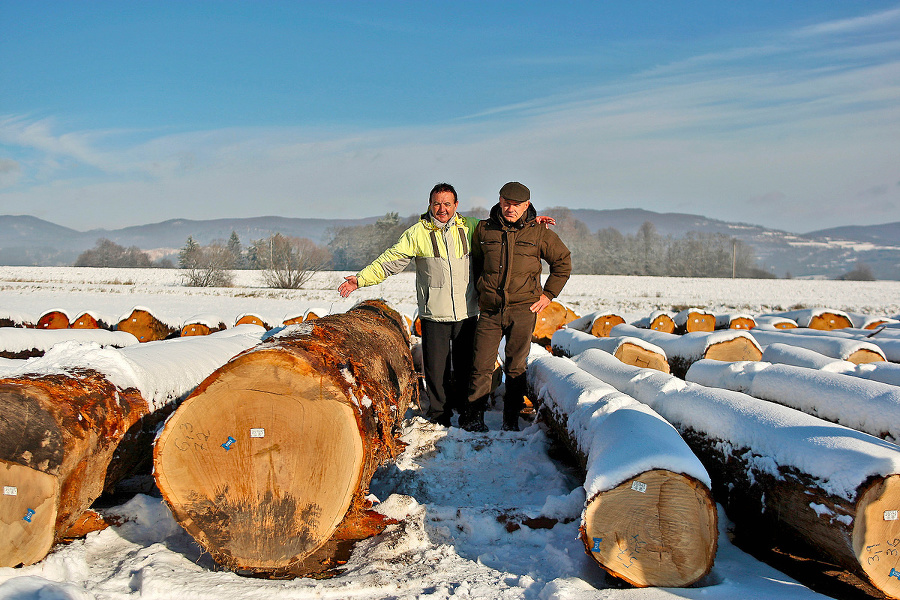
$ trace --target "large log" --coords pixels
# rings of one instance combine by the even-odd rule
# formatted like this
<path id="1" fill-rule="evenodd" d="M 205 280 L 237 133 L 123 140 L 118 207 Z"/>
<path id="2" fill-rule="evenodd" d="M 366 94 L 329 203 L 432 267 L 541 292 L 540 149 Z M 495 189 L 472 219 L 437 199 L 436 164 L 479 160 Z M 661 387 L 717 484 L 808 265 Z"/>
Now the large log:
<path id="1" fill-rule="evenodd" d="M 154 458 L 156 482 L 176 519 L 219 564 L 237 572 L 280 576 L 307 575 L 325 572 L 335 566 L 341 547 L 381 530 L 387 523 L 367 508 L 366 493 L 375 468 L 400 452 L 395 430 L 408 405 L 416 400 L 418 387 L 405 326 L 400 315 L 382 303 L 370 301 L 341 314 L 334 314 L 284 329 L 255 348 L 234 358 L 205 380 L 168 421 L 155 444 Z"/>
<path id="2" fill-rule="evenodd" d="M 169 413 L 168 409 L 228 358 L 260 340 L 261 332 L 255 334 L 208 342 L 177 340 L 151 345 L 135 345 L 119 350 L 79 344 L 65 344 L 19 368 L 28 374 L 11 374 L 0 380 L 0 480 L 4 492 L 0 499 L 0 567 L 28 564 L 41 560 L 99 495 L 142 464 L 148 465 L 155 426 Z"/>
<path id="3" fill-rule="evenodd" d="M 535 399 L 543 418 L 576 456 L 586 474 L 584 486 L 587 497 L 580 529 L 586 552 L 607 572 L 636 586 L 682 587 L 694 583 L 710 571 L 715 556 L 717 540 L 717 516 L 707 472 L 674 429 L 655 412 L 581 370 L 568 359 L 533 355 L 529 359 L 527 375 L 530 398 Z"/>
<path id="4" fill-rule="evenodd" d="M 887 328 L 875 330 L 848 328 L 827 331 L 805 328 L 797 328 L 784 333 L 816 338 L 853 340 L 857 342 L 864 342 L 875 346 L 861 346 L 873 352 L 861 352 L 853 358 L 845 359 L 860 364 L 884 360 L 895 362 L 900 362 L 900 331 L 893 328 Z M 846 344 L 851 342 L 840 342 Z"/>
<path id="5" fill-rule="evenodd" d="M 137 339 L 129 333 L 122 331 L 115 332 L 99 329 L 42 329 L 0 328 L 0 358 L 30 358 L 42 356 L 55 345 L 65 342 L 93 342 L 101 345 L 121 348 L 139 343 Z"/>
<path id="6" fill-rule="evenodd" d="M 852 320 L 848 314 L 842 311 L 838 310 L 823 308 L 816 308 L 812 309 L 801 309 L 772 314 L 772 315 L 790 319 L 794 321 L 802 328 L 808 328 L 822 330 L 830 330 L 853 327 Z"/>
<path id="7" fill-rule="evenodd" d="M 180 326 L 169 323 L 157 317 L 146 307 L 134 307 L 130 313 L 120 319 L 116 326 L 116 330 L 130 332 L 141 342 L 159 341 L 177 335 L 180 330 Z"/>
<path id="8" fill-rule="evenodd" d="M 663 311 L 654 311 L 647 317 L 631 323 L 636 327 L 669 333 L 674 333 L 676 327 L 674 319 L 674 313 Z"/>
<path id="9" fill-rule="evenodd" d="M 569 328 L 588 333 L 596 337 L 608 337 L 610 331 L 614 326 L 625 323 L 625 319 L 619 315 L 608 311 L 596 311 L 588 315 L 570 321 L 565 326 Z"/>
<path id="10" fill-rule="evenodd" d="M 760 345 L 765 346 L 776 343 L 792 345 L 813 350 L 822 354 L 858 364 L 883 361 L 886 359 L 884 351 L 875 343 L 851 338 L 832 331 L 821 331 L 805 328 L 798 328 L 782 330 L 771 329 L 767 327 L 757 327 L 749 332 Z"/>
<path id="11" fill-rule="evenodd" d="M 641 329 L 630 325 L 618 325 L 610 331 L 610 337 L 636 337 L 662 348 L 668 360 L 671 372 L 682 378 L 693 362 L 704 358 L 729 362 L 744 360 L 756 361 L 762 357 L 762 350 L 748 332 L 740 330 L 726 330 L 688 333 L 683 335 L 669 334 L 657 331 Z"/>
<path id="12" fill-rule="evenodd" d="M 45 312 L 39 317 L 35 327 L 39 329 L 66 329 L 70 327 L 70 319 L 66 312 L 61 309 L 54 309 Z"/>
<path id="13" fill-rule="evenodd" d="M 789 365 L 764 362 L 745 362 L 725 363 L 704 360 L 693 363 L 684 379 L 708 387 L 716 387 L 745 393 L 757 398 L 788 406 L 817 417 L 896 443 L 900 440 L 900 388 L 876 381 L 869 381 L 843 374 Z"/>
<path id="14" fill-rule="evenodd" d="M 554 355 L 570 357 L 590 348 L 597 348 L 611 354 L 626 364 L 659 370 L 669 373 L 670 369 L 665 352 L 658 346 L 635 337 L 607 337 L 599 338 L 584 332 L 567 328 L 562 328 L 555 333 L 551 341 L 551 349 Z"/>
<path id="15" fill-rule="evenodd" d="M 677 313 L 673 318 L 676 327 L 675 332 L 680 334 L 698 332 L 710 332 L 715 330 L 716 318 L 714 314 L 706 310 L 698 308 L 687 308 Z"/>
<path id="16" fill-rule="evenodd" d="M 551 338 L 554 332 L 579 317 L 573 310 L 563 303 L 553 299 L 544 309 L 537 314 L 532 341 L 545 347 L 549 347 Z"/>
<path id="17" fill-rule="evenodd" d="M 829 357 L 811 350 L 783 344 L 769 344 L 763 353 L 762 361 L 821 370 L 829 372 L 838 373 L 869 380 L 889 384 L 893 386 L 900 386 L 900 364 L 886 361 L 858 364 Z"/>
<path id="18" fill-rule="evenodd" d="M 715 315 L 715 329 L 743 329 L 747 330 L 752 329 L 756 326 L 756 320 L 752 315 L 745 313 L 726 313 Z"/>
<path id="19" fill-rule="evenodd" d="M 650 407 L 675 426 L 712 476 L 714 494 L 741 532 L 775 539 L 805 542 L 811 552 L 858 574 L 890 597 L 900 597 L 900 521 L 896 512 L 900 503 L 900 448 L 880 439 L 794 410 L 732 391 L 708 388 L 679 380 L 665 374 L 630 367 L 597 350 L 589 350 L 572 359 L 580 367 Z"/>

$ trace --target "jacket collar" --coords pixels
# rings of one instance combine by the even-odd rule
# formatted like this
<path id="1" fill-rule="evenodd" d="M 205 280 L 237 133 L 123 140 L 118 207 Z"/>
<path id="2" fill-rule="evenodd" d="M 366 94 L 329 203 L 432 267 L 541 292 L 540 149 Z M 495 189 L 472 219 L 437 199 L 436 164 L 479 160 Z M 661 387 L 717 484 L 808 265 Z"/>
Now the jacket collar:
<path id="1" fill-rule="evenodd" d="M 510 224 L 504 219 L 501 212 L 499 202 L 491 209 L 490 219 L 503 228 L 514 229 L 520 229 L 530 222 L 535 220 L 537 216 L 537 212 L 532 203 L 516 223 Z"/>
<path id="2" fill-rule="evenodd" d="M 433 230 L 445 230 L 454 225 L 459 225 L 461 222 L 461 217 L 457 211 L 454 215 L 446 224 L 440 224 L 431 214 L 429 210 L 419 216 L 421 221 L 425 226 L 427 228 Z"/>

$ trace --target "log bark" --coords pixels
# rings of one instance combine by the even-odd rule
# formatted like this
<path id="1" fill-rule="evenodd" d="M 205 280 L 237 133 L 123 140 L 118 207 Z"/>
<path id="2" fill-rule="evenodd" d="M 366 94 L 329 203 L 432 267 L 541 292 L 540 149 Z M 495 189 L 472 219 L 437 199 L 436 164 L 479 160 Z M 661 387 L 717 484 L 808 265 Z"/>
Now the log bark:
<path id="1" fill-rule="evenodd" d="M 578 318 L 577 314 L 564 304 L 556 300 L 552 300 L 543 310 L 538 313 L 532 338 L 533 342 L 541 345 L 545 347 L 549 347 L 553 333 L 568 323 Z"/>
<path id="2" fill-rule="evenodd" d="M 120 331 L 125 331 L 131 333 L 141 342 L 157 341 L 169 338 L 177 334 L 180 328 L 166 323 L 154 316 L 149 310 L 135 307 L 129 315 L 118 322 L 116 329 Z"/>
<path id="3" fill-rule="evenodd" d="M 900 449 L 870 435 L 826 422 L 806 414 L 736 392 L 709 388 L 675 380 L 668 375 L 644 372 L 607 359 L 605 354 L 591 349 L 573 360 L 582 368 L 654 409 L 677 429 L 711 475 L 716 500 L 723 504 L 730 519 L 744 532 L 781 542 L 802 542 L 812 553 L 858 574 L 890 597 L 900 597 L 900 521 L 896 518 L 900 499 Z"/>
<path id="4" fill-rule="evenodd" d="M 176 519 L 219 564 L 236 572 L 281 576 L 309 575 L 330 571 L 339 561 L 339 546 L 373 534 L 387 525 L 382 517 L 367 510 L 367 488 L 377 466 L 397 455 L 401 448 L 395 430 L 408 405 L 416 400 L 418 388 L 404 323 L 400 315 L 382 303 L 370 301 L 341 314 L 330 315 L 285 330 L 255 348 L 236 357 L 207 378 L 170 418 L 158 439 L 154 450 L 155 480 Z"/>
<path id="5" fill-rule="evenodd" d="M 586 552 L 608 573 L 639 587 L 652 586 L 679 587 L 690 585 L 706 575 L 712 567 L 717 545 L 717 513 L 709 486 L 709 475 L 674 429 L 653 411 L 586 373 L 567 360 L 542 355 L 528 361 L 529 396 L 536 399 L 541 415 L 553 433 L 565 443 L 586 473 L 585 484 L 587 498 L 580 529 Z"/>

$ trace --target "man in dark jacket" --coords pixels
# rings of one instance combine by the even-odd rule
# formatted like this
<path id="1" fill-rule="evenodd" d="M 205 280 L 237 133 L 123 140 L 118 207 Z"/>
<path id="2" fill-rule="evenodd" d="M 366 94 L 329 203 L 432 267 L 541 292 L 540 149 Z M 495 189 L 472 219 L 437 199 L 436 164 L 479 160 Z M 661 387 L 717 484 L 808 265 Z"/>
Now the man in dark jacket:
<path id="1" fill-rule="evenodd" d="M 476 288 L 479 293 L 480 314 L 476 328 L 474 366 L 466 407 L 459 426 L 470 431 L 488 431 L 484 421 L 484 413 L 491 388 L 492 374 L 502 338 L 506 338 L 504 371 L 506 379 L 503 415 L 503 429 L 518 431 L 518 417 L 524 403 L 526 362 L 538 313 L 560 294 L 571 273 L 570 251 L 556 233 L 536 223 L 536 210 L 531 206 L 529 188 L 517 182 L 510 182 L 501 187 L 498 205 L 493 206 L 489 219 L 478 223 L 474 232 L 472 253 Z M 541 286 L 542 259 L 549 264 L 550 272 L 545 284 Z"/>

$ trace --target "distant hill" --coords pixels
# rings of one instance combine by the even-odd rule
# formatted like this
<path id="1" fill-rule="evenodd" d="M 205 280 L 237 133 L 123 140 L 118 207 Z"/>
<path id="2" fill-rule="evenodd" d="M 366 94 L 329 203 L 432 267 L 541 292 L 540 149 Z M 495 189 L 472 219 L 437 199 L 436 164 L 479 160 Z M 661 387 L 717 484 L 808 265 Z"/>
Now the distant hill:
<path id="1" fill-rule="evenodd" d="M 865 262 L 879 279 L 900 279 L 900 222 L 868 226 L 847 226 L 801 234 L 769 229 L 755 225 L 711 219 L 702 216 L 678 213 L 658 213 L 641 209 L 596 210 L 592 209 L 571 209 L 572 216 L 584 222 L 592 232 L 611 227 L 625 234 L 635 234 L 644 222 L 651 222 L 660 234 L 680 238 L 690 232 L 721 234 L 736 238 L 754 247 L 761 266 L 780 277 L 835 277 L 852 269 L 860 261 Z M 326 243 L 332 228 L 372 223 L 381 217 L 375 216 L 362 219 L 335 219 L 289 218 L 271 216 L 241 219 L 192 220 L 179 219 L 113 230 L 100 229 L 81 232 L 30 216 L 0 216 L 0 265 L 71 265 L 80 253 L 94 246 L 99 238 L 107 238 L 123 246 L 137 246 L 158 255 L 181 249 L 189 235 L 202 245 L 217 239 L 226 241 L 234 230 L 244 245 L 278 232 L 290 236 L 310 238 L 318 243 Z"/>

